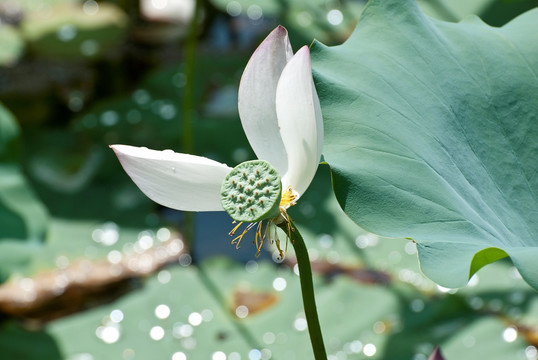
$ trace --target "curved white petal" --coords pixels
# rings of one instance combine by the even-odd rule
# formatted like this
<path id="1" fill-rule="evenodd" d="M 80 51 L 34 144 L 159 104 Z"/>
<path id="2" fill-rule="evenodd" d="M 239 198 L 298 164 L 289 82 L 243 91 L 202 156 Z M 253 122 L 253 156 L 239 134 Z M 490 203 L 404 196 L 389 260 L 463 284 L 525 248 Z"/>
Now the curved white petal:
<path id="1" fill-rule="evenodd" d="M 281 175 L 287 168 L 287 159 L 280 135 L 275 107 L 275 96 L 278 80 L 287 62 L 293 55 L 286 28 L 279 26 L 269 34 L 252 55 L 241 77 L 238 96 L 238 109 L 244 131 L 252 147 L 258 158 L 268 161 Z"/>
<path id="2" fill-rule="evenodd" d="M 220 200 L 220 191 L 222 182 L 231 169 L 224 164 L 202 157 L 185 154 L 176 153 L 171 150 L 156 151 L 145 148 L 122 145 L 109 146 L 114 150 L 124 169 L 144 194 L 154 201 L 164 206 L 180 210 L 191 211 L 218 211 L 223 210 Z"/>
<path id="3" fill-rule="evenodd" d="M 300 196 L 306 191 L 314 176 L 320 161 L 323 142 L 323 125 L 320 104 L 312 78 L 309 48 L 304 45 L 288 63 L 283 71 L 277 87 L 276 96 L 276 108 L 281 134 L 288 160 L 288 169 L 283 177 L 283 187 L 291 186 Z"/>

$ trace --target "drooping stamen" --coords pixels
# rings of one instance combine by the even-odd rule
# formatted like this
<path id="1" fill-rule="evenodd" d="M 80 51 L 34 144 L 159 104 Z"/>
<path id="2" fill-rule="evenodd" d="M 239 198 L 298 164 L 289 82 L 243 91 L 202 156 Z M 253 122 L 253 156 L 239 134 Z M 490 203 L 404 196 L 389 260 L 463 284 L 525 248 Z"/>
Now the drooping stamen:
<path id="1" fill-rule="evenodd" d="M 235 244 L 237 249 L 241 248 L 240 247 L 240 243 L 245 234 L 253 228 L 257 223 L 249 223 L 245 228 L 241 234 L 233 239 L 232 238 L 231 244 Z M 233 236 L 238 227 L 242 225 L 243 223 L 244 222 L 240 222 L 229 234 L 229 235 Z"/>
<path id="2" fill-rule="evenodd" d="M 255 240 L 254 242 L 257 250 L 255 256 L 258 257 L 261 251 L 264 242 L 267 236 L 268 230 L 272 224 L 273 223 L 267 222 L 266 227 L 266 231 L 262 231 L 263 225 L 263 221 L 259 221 L 261 222 L 249 223 L 244 229 L 241 234 L 232 239 L 231 244 L 237 245 L 235 246 L 239 250 L 241 241 L 246 234 L 255 226 L 257 225 L 255 236 Z M 234 236 L 237 229 L 244 223 L 240 221 L 229 233 L 230 236 Z M 282 257 L 283 255 L 282 251 L 279 249 Z"/>
<path id="3" fill-rule="evenodd" d="M 228 235 L 233 236 L 235 235 L 235 233 L 239 227 L 243 224 L 243 222 L 239 222 L 228 234 Z M 238 222 L 234 220 L 232 223 L 233 224 L 237 223 Z"/>
<path id="4" fill-rule="evenodd" d="M 262 224 L 261 220 L 258 224 L 256 231 L 255 240 L 255 244 L 257 251 L 255 255 L 257 257 L 258 257 L 260 252 L 263 245 L 264 240 L 264 236 L 262 236 L 262 232 L 261 230 L 262 228 Z"/>
<path id="5" fill-rule="evenodd" d="M 291 237 L 291 233 L 293 230 L 291 223 L 293 221 L 289 215 L 288 214 L 285 208 L 281 208 L 281 217 L 283 218 L 287 225 L 286 240 L 285 251 L 283 252 L 287 252 L 288 244 L 288 242 Z M 277 243 L 277 246 L 282 255 L 282 251 L 280 248 L 279 243 Z"/>

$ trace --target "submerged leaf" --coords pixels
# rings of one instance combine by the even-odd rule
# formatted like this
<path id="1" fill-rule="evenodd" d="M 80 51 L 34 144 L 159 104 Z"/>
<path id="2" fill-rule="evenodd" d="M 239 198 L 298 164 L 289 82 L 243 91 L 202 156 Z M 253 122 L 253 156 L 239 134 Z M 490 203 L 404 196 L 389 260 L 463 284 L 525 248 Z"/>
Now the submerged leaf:
<path id="1" fill-rule="evenodd" d="M 465 285 L 470 276 L 485 265 L 508 255 L 528 283 L 538 290 L 538 203 L 535 195 L 538 191 L 537 171 L 538 161 L 538 48 L 536 44 L 538 29 L 538 10 L 529 11 L 501 28 L 490 27 L 474 16 L 456 24 L 431 19 L 421 12 L 413 0 L 370 1 L 350 39 L 344 45 L 328 48 L 316 42 L 312 48 L 313 70 L 323 110 L 326 133 L 324 155 L 332 169 L 334 190 L 341 206 L 354 221 L 366 230 L 388 237 L 408 237 L 416 241 L 422 269 L 427 276 L 445 287 L 459 287 Z"/>

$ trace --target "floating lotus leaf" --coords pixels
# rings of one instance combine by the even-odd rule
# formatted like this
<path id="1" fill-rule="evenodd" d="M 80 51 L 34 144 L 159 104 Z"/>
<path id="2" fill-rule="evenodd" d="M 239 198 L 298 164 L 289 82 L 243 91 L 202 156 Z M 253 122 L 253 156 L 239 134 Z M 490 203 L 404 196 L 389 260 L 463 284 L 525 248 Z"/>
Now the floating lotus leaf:
<path id="1" fill-rule="evenodd" d="M 358 224 L 365 229 L 386 237 L 407 237 L 416 240 L 422 271 L 438 283 L 447 287 L 461 287 L 482 266 L 508 256 L 528 283 L 538 290 L 538 204 L 536 196 L 538 189 L 538 37 L 538 9 L 530 10 L 501 28 L 490 27 L 474 16 L 456 24 L 431 19 L 421 12 L 413 0 L 370 1 L 351 37 L 343 45 L 329 48 L 317 43 L 312 46 L 313 69 L 324 115 L 326 134 L 324 155 L 332 170 L 334 190 L 342 208 Z"/>

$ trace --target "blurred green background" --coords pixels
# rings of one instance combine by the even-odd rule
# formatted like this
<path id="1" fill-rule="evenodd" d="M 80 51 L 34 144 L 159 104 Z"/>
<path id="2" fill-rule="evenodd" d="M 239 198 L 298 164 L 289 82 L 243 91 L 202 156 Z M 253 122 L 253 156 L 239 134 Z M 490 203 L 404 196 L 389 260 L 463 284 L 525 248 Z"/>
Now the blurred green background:
<path id="1" fill-rule="evenodd" d="M 230 242 L 231 219 L 224 213 L 186 214 L 160 207 L 145 197 L 127 177 L 108 145 L 118 143 L 204 155 L 232 166 L 254 157 L 241 128 L 237 112 L 237 89 L 241 73 L 255 47 L 278 23 L 287 27 L 294 50 L 316 38 L 329 46 L 342 43 L 352 31 L 366 2 L 354 0 L 119 0 L 115 1 L 73 0 L 0 0 L 0 277 L 0 359 L 67 359 L 71 360 L 146 359 L 217 359 L 312 359 L 291 246 L 286 261 L 278 262 L 270 245 L 258 259 L 248 238 L 238 250 Z M 538 297 L 508 261 L 498 262 L 480 271 L 463 290 L 439 288 L 420 273 L 414 244 L 404 239 L 382 239 L 361 230 L 342 213 L 332 195 L 328 167 L 321 166 L 312 187 L 290 214 L 302 229 L 313 263 L 320 319 L 330 360 L 361 359 L 399 359 L 426 360 L 437 344 L 447 359 L 538 359 Z M 425 13 L 446 21 L 456 21 L 475 13 L 491 26 L 499 26 L 538 4 L 537 0 L 419 0 Z"/>

